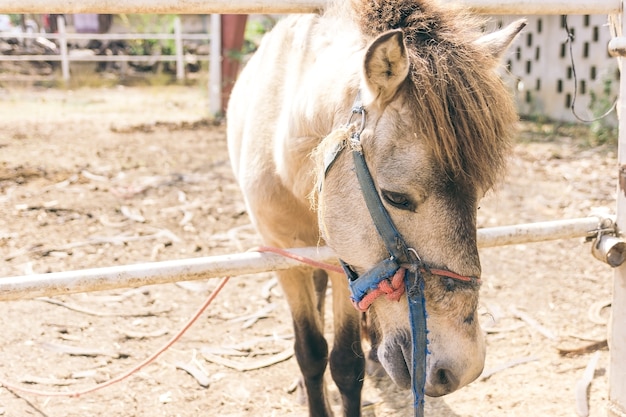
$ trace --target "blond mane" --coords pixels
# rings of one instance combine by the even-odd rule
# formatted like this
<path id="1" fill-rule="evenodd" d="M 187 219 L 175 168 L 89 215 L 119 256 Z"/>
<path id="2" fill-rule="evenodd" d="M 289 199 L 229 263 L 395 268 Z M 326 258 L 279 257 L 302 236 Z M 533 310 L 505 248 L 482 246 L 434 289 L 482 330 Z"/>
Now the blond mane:
<path id="1" fill-rule="evenodd" d="M 402 29 L 410 55 L 411 67 L 409 79 L 402 90 L 409 109 L 413 109 L 417 132 L 425 139 L 437 162 L 451 179 L 467 181 L 484 189 L 491 187 L 503 171 L 517 114 L 511 93 L 503 84 L 496 71 L 500 60 L 475 42 L 481 35 L 481 21 L 459 9 L 447 7 L 443 8 L 434 3 L 420 0 L 396 0 L 374 1 L 351 0 L 343 5 L 336 4 L 332 13 L 348 13 L 366 37 L 371 38 L 391 29 Z"/>

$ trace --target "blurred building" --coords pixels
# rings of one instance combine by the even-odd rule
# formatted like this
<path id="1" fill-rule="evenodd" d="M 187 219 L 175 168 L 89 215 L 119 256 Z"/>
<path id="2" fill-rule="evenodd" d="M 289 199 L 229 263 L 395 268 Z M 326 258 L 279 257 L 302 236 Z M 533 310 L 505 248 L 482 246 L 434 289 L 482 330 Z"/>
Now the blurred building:
<path id="1" fill-rule="evenodd" d="M 578 121 L 570 109 L 575 100 L 576 114 L 585 119 L 591 119 L 604 113 L 615 102 L 619 89 L 619 73 L 616 59 L 609 56 L 607 46 L 611 38 L 607 16 L 597 15 L 571 15 L 566 17 L 557 15 L 527 16 L 528 24 L 505 58 L 505 62 L 511 73 L 507 77 L 515 89 L 518 107 L 522 116 L 572 122 Z M 503 26 L 520 16 L 493 16 L 489 29 Z M 574 35 L 570 54 L 566 24 Z M 616 117 L 614 111 L 607 121 L 615 123 Z"/>

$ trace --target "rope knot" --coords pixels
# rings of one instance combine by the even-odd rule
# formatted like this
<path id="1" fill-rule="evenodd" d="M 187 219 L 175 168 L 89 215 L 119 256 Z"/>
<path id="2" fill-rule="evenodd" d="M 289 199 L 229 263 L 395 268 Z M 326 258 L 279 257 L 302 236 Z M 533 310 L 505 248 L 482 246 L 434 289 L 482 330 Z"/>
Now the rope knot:
<path id="1" fill-rule="evenodd" d="M 353 300 L 353 303 L 356 309 L 360 311 L 365 312 L 378 297 L 385 295 L 388 300 L 398 302 L 405 291 L 404 278 L 406 270 L 403 268 L 399 268 L 391 278 L 381 280 L 376 288 L 370 291 L 360 300 Z"/>

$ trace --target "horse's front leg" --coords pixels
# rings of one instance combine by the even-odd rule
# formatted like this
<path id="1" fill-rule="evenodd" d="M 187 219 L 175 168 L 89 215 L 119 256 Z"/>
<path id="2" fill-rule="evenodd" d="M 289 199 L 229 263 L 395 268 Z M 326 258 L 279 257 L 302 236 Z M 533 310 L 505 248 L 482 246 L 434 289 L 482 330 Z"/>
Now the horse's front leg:
<path id="1" fill-rule="evenodd" d="M 323 320 L 318 310 L 320 306 L 316 295 L 323 283 L 325 288 L 324 275 L 319 276 L 314 280 L 312 270 L 308 268 L 296 268 L 288 270 L 276 272 L 292 313 L 295 341 L 294 347 L 295 355 L 303 377 L 309 409 L 309 416 L 314 417 L 329 417 L 333 415 L 328 401 L 324 383 L 324 375 L 328 360 L 328 345 L 323 334 Z"/>
<path id="2" fill-rule="evenodd" d="M 361 417 L 361 393 L 363 384 L 365 361 L 361 345 L 360 328 L 360 313 L 355 309 L 350 301 L 350 295 L 345 275 L 336 273 L 329 273 L 332 285 L 333 302 L 334 342 L 330 358 L 330 368 L 332 377 L 341 394 L 345 417 Z"/>

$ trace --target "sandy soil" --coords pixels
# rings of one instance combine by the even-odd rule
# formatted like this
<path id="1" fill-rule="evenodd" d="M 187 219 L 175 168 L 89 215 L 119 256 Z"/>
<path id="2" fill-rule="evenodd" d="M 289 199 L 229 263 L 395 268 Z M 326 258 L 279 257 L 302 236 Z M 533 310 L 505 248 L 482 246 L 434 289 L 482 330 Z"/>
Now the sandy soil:
<path id="1" fill-rule="evenodd" d="M 245 251 L 261 242 L 252 230 L 227 160 L 224 127 L 205 122 L 207 99 L 203 88 L 172 87 L 164 88 L 83 89 L 74 91 L 23 89 L 0 89 L 0 277 L 204 256 Z M 595 352 L 562 356 L 558 349 L 583 347 L 606 338 L 606 323 L 588 317 L 595 308 L 605 320 L 609 309 L 598 307 L 611 301 L 612 270 L 590 256 L 590 244 L 574 239 L 481 250 L 484 278 L 481 309 L 488 345 L 485 375 L 471 385 L 442 399 L 427 399 L 428 416 L 576 416 L 575 385 Z M 292 388 L 299 374 L 294 358 L 252 371 L 240 371 L 221 363 L 226 359 L 244 367 L 289 354 L 292 345 L 290 319 L 283 297 L 269 273 L 233 278 L 211 306 L 176 345 L 135 375 L 110 387 L 78 398 L 38 396 L 0 387 L 0 416 L 84 417 L 89 416 L 301 416 L 307 413 Z M 56 297 L 0 303 L 0 378 L 25 388 L 60 392 L 86 389 L 121 374 L 150 355 L 176 333 L 216 286 L 217 279 Z M 587 130 L 523 123 L 505 182 L 483 200 L 479 213 L 481 227 L 587 216 L 596 206 L 613 209 L 617 168 L 613 147 L 587 147 Z M 409 393 L 396 390 L 389 381 L 366 380 L 366 416 L 409 416 Z M 598 364 L 589 392 L 590 416 L 604 416 L 608 390 L 608 350 L 600 347 Z M 203 385 L 180 367 L 193 366 L 204 378 Z M 519 311 L 533 318 L 538 326 L 521 319 Z M 339 409 L 337 393 L 331 388 L 334 404 Z"/>

